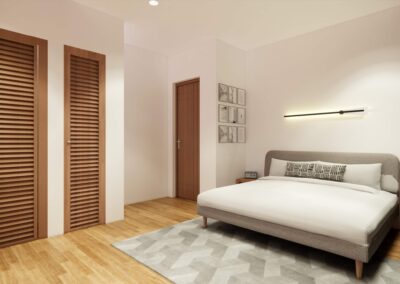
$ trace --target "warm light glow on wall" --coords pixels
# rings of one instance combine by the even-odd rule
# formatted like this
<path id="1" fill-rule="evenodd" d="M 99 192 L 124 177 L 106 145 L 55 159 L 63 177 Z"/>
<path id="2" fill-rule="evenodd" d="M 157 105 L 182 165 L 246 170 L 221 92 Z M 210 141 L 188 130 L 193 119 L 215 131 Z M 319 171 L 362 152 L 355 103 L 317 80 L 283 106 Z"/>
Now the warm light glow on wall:
<path id="1" fill-rule="evenodd" d="M 149 5 L 154 6 L 158 6 L 159 5 L 159 1 L 157 0 L 150 0 L 148 1 Z"/>

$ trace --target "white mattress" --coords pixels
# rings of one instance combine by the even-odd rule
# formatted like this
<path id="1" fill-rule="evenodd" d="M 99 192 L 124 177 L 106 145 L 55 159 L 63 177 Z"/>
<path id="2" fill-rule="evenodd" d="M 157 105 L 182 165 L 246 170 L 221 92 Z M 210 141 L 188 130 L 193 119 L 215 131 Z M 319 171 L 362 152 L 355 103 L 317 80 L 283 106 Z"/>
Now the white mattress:
<path id="1" fill-rule="evenodd" d="M 283 177 L 266 177 L 256 181 L 218 188 L 201 193 L 198 197 L 198 205 L 204 206 L 242 215 L 253 218 L 332 237 L 362 245 L 367 245 L 369 236 L 396 204 L 397 196 L 391 193 L 360 185 L 342 183 L 311 179 Z"/>

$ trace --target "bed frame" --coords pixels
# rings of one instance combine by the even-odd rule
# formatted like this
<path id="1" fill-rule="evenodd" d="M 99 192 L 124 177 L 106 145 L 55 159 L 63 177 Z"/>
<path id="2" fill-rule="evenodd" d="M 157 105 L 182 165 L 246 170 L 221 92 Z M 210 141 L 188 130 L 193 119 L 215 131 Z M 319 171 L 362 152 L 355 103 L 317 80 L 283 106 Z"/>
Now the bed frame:
<path id="1" fill-rule="evenodd" d="M 368 245 L 360 245 L 339 239 L 309 232 L 264 221 L 204 206 L 198 206 L 198 214 L 203 216 L 203 226 L 207 228 L 207 218 L 211 218 L 252 230 L 319 249 L 349 258 L 355 260 L 355 273 L 357 279 L 361 279 L 363 272 L 363 264 L 368 262 L 380 245 L 388 233 L 395 222 L 398 221 L 399 213 L 399 206 L 397 205 L 385 218 L 374 232 L 372 232 L 368 238 Z M 265 176 L 269 176 L 269 171 L 272 158 L 294 161 L 323 161 L 336 163 L 355 164 L 382 163 L 382 174 L 391 175 L 399 182 L 399 161 L 396 156 L 389 154 L 349 153 L 314 152 L 296 151 L 271 151 L 266 154 L 265 161 Z"/>

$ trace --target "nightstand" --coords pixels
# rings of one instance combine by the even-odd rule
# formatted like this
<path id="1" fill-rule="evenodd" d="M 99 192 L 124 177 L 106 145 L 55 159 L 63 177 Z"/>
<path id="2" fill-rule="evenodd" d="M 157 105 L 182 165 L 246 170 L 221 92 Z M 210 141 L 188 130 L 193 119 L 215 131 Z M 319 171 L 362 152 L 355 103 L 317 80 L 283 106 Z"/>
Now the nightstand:
<path id="1" fill-rule="evenodd" d="M 257 180 L 258 179 L 250 178 L 239 178 L 237 179 L 236 180 L 236 184 L 245 183 L 245 182 L 249 182 Z"/>

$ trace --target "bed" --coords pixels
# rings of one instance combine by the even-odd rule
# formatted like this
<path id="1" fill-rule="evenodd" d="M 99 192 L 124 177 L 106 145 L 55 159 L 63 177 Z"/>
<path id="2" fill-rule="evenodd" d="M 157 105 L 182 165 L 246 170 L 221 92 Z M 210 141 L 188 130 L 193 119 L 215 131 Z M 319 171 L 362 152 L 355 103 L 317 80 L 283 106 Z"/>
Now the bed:
<path id="1" fill-rule="evenodd" d="M 207 218 L 211 218 L 242 227 L 340 255 L 355 260 L 355 272 L 358 279 L 362 279 L 363 265 L 369 261 L 399 216 L 398 188 L 399 174 L 399 161 L 394 155 L 384 154 L 342 153 L 287 151 L 269 151 L 265 158 L 265 176 L 255 181 L 241 184 L 218 188 L 201 193 L 198 197 L 198 214 L 203 216 L 204 227 L 207 228 Z M 298 177 L 289 177 L 277 173 L 276 167 L 277 161 L 322 161 L 326 163 L 335 163 L 351 165 L 382 165 L 379 169 L 381 175 L 394 183 L 394 189 L 386 190 L 387 184 L 376 187 L 371 185 Z M 272 170 L 271 162 L 275 163 Z M 274 175 L 270 175 L 271 169 Z"/>

